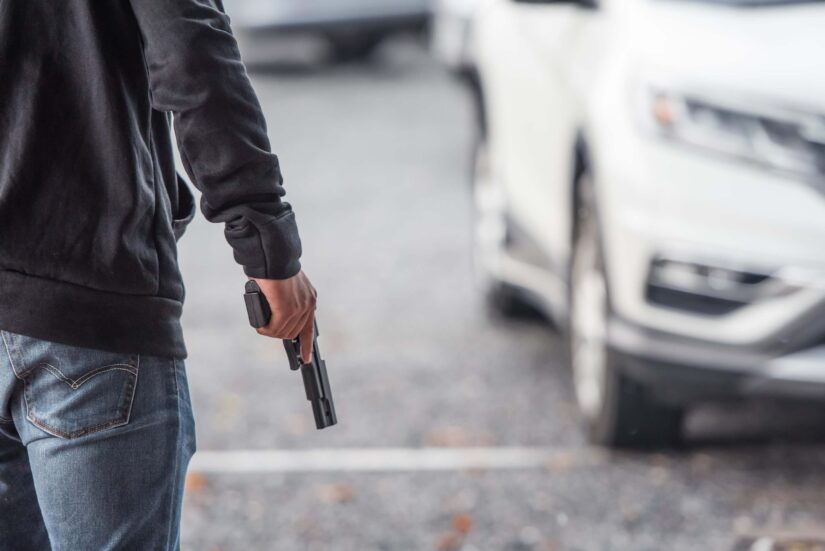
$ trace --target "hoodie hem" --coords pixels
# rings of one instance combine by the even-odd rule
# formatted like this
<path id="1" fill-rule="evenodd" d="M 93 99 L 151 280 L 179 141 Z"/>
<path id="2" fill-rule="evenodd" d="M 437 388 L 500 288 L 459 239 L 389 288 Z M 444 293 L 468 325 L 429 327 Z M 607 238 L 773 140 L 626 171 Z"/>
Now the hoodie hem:
<path id="1" fill-rule="evenodd" d="M 187 356 L 180 319 L 182 312 L 182 302 L 164 297 L 116 294 L 92 289 L 78 285 L 8 270 L 0 270 L 0 329 L 48 341 L 121 353 L 138 354 L 183 359 Z"/>

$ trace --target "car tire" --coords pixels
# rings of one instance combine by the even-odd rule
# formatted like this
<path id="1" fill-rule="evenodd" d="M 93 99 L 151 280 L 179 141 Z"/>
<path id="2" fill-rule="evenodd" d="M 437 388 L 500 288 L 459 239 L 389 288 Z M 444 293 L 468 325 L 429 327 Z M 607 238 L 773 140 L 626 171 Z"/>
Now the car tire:
<path id="1" fill-rule="evenodd" d="M 656 402 L 648 388 L 628 376 L 622 368 L 621 358 L 608 346 L 607 331 L 611 310 L 602 244 L 595 200 L 595 191 L 590 176 L 586 173 L 581 176 L 578 187 L 576 222 L 570 282 L 570 320 L 568 333 L 571 364 L 577 401 L 585 423 L 588 437 L 592 443 L 605 446 L 631 448 L 657 448 L 677 446 L 681 442 L 683 409 Z"/>
<path id="2" fill-rule="evenodd" d="M 492 169 L 486 140 L 482 136 L 476 144 L 472 172 L 473 263 L 477 281 L 482 291 L 488 311 L 493 315 L 508 318 L 535 318 L 538 314 L 536 308 L 525 298 L 522 290 L 501 279 L 500 268 L 508 243 L 507 212 L 503 190 L 495 178 Z"/>

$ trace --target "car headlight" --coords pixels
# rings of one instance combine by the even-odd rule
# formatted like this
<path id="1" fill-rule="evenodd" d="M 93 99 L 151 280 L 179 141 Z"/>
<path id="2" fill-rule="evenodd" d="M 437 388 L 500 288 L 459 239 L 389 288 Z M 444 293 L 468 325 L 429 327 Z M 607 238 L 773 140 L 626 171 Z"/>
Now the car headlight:
<path id="1" fill-rule="evenodd" d="M 819 116 L 797 112 L 770 111 L 736 107 L 701 97 L 686 95 L 657 89 L 649 91 L 643 103 L 643 116 L 647 123 L 660 137 L 721 154 L 780 171 L 819 181 L 825 174 L 825 120 Z"/>

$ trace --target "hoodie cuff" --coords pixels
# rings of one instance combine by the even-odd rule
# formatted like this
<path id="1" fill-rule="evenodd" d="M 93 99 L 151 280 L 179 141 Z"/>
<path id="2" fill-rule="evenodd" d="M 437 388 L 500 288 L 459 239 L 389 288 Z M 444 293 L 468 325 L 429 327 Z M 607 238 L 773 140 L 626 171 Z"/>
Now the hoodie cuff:
<path id="1" fill-rule="evenodd" d="M 239 227 L 228 223 L 225 228 L 225 237 L 233 248 L 235 260 L 242 266 L 246 276 L 263 279 L 287 279 L 294 276 L 301 270 L 300 257 L 302 253 L 301 243 L 294 214 L 290 207 L 285 202 L 286 210 L 276 216 L 254 221 L 246 220 Z"/>

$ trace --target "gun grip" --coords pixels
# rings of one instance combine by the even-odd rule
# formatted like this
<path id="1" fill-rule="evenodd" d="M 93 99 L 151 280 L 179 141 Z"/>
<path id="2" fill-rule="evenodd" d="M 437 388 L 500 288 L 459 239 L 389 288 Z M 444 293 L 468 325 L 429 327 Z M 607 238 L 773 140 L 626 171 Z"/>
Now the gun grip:
<path id="1" fill-rule="evenodd" d="M 246 283 L 244 297 L 250 325 L 255 328 L 259 328 L 267 326 L 271 318 L 271 310 L 265 297 L 255 281 L 251 280 Z"/>

